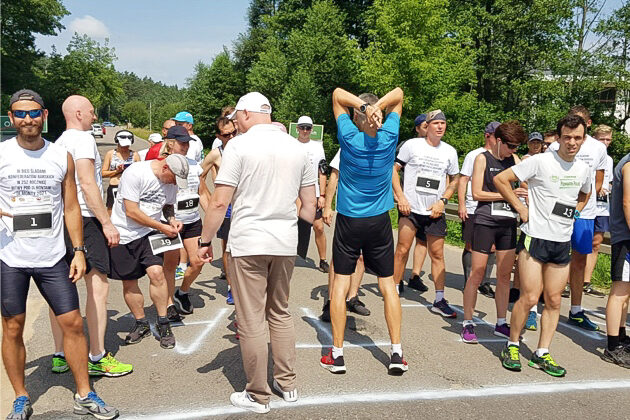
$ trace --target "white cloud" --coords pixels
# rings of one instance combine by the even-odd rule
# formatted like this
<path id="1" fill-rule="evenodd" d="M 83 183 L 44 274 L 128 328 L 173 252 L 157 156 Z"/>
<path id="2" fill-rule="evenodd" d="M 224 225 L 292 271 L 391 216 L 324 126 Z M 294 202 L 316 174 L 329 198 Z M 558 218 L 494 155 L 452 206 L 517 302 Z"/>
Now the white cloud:
<path id="1" fill-rule="evenodd" d="M 87 35 L 92 38 L 104 38 L 109 37 L 109 31 L 106 25 L 101 21 L 90 15 L 86 15 L 75 19 L 67 26 L 71 32 L 76 32 Z"/>

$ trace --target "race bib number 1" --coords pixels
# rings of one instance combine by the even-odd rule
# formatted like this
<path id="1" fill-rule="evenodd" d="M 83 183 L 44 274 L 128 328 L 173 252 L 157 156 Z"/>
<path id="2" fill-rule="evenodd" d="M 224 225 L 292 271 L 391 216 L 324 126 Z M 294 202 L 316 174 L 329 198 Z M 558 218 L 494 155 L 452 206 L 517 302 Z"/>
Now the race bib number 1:
<path id="1" fill-rule="evenodd" d="M 156 255 L 160 254 L 166 251 L 172 250 L 179 249 L 183 247 L 180 235 L 178 234 L 176 237 L 170 238 L 163 234 L 155 234 L 148 237 L 153 254 Z"/>
<path id="2" fill-rule="evenodd" d="M 437 195 L 440 185 L 440 179 L 431 178 L 423 175 L 419 175 L 417 179 L 416 188 L 417 191 L 434 195 Z"/>
<path id="3" fill-rule="evenodd" d="M 13 223 L 13 232 L 16 237 L 50 237 L 52 233 L 52 200 L 47 197 L 43 198 L 39 197 L 18 197 L 12 205 Z"/>

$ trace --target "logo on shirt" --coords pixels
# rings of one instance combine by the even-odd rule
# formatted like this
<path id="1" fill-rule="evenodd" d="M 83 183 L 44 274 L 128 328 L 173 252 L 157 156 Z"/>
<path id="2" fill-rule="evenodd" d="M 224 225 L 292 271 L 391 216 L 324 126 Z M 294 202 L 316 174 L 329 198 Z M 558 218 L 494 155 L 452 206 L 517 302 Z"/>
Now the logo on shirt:
<path id="1" fill-rule="evenodd" d="M 557 183 L 559 181 L 559 177 L 555 175 L 552 175 L 551 177 L 551 181 L 555 183 Z"/>

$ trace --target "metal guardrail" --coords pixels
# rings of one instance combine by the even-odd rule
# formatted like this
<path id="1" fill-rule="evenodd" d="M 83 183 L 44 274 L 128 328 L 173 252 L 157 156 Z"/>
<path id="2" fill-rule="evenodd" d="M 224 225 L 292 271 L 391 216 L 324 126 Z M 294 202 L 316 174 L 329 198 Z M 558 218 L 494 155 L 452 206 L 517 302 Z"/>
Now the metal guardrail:
<path id="1" fill-rule="evenodd" d="M 458 213 L 458 204 L 454 203 L 450 203 L 446 205 L 445 211 L 447 220 L 461 222 Z M 607 231 L 604 236 L 603 244 L 602 242 L 599 252 L 601 253 L 610 254 L 611 250 L 610 249 L 610 235 Z M 520 235 L 520 228 L 519 233 Z"/>

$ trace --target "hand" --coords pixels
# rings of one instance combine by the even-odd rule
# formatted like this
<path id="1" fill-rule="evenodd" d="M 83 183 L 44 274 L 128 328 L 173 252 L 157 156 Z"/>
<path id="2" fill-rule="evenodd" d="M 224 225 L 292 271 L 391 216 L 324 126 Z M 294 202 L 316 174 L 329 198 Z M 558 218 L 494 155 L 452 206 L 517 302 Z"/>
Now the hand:
<path id="1" fill-rule="evenodd" d="M 179 230 L 175 227 L 171 225 L 162 224 L 161 228 L 159 230 L 168 237 L 172 238 L 178 235 Z"/>
<path id="2" fill-rule="evenodd" d="M 382 111 L 378 108 L 372 105 L 368 105 L 367 109 L 366 110 L 366 115 L 369 123 L 372 125 L 376 126 L 377 129 L 382 127 Z"/>
<path id="3" fill-rule="evenodd" d="M 402 215 L 407 216 L 409 215 L 411 211 L 410 206 L 407 199 L 403 196 L 402 198 L 398 200 L 398 207 L 399 211 Z"/>
<path id="4" fill-rule="evenodd" d="M 467 210 L 464 202 L 460 202 L 458 206 L 458 214 L 461 220 L 464 222 L 467 220 L 468 216 Z"/>
<path id="5" fill-rule="evenodd" d="M 116 167 L 117 172 L 120 173 L 124 171 L 124 164 L 121 164 Z"/>
<path id="6" fill-rule="evenodd" d="M 320 196 L 317 200 L 317 209 L 323 209 L 325 205 L 325 197 Z"/>
<path id="7" fill-rule="evenodd" d="M 12 214 L 9 213 L 4 211 L 1 208 L 0 211 L 0 217 L 6 216 L 9 217 L 13 217 Z"/>
<path id="8" fill-rule="evenodd" d="M 443 214 L 445 205 L 443 201 L 439 200 L 435 202 L 426 210 L 431 210 L 431 213 L 430 218 L 439 218 Z"/>
<path id="9" fill-rule="evenodd" d="M 522 198 L 527 198 L 528 196 L 528 189 L 520 187 L 515 189 L 514 188 L 514 192 L 517 197 Z"/>
<path id="10" fill-rule="evenodd" d="M 522 223 L 527 223 L 528 221 L 528 208 L 524 206 L 522 206 L 522 209 L 518 210 L 519 215 Z"/>
<path id="11" fill-rule="evenodd" d="M 181 231 L 183 227 L 183 223 L 180 221 L 173 218 L 169 223 L 170 223 L 170 225 L 176 229 L 177 229 L 177 233 Z"/>
<path id="12" fill-rule="evenodd" d="M 323 218 L 324 223 L 330 227 L 332 222 L 333 216 L 333 212 L 331 208 L 325 208 L 323 211 L 322 220 Z"/>
<path id="13" fill-rule="evenodd" d="M 120 235 L 118 231 L 114 225 L 110 222 L 103 226 L 103 233 L 108 243 L 108 247 L 114 247 L 118 245 L 120 239 Z"/>
<path id="14" fill-rule="evenodd" d="M 205 263 L 211 263 L 213 259 L 212 247 L 205 246 L 203 247 L 198 247 L 197 254 L 200 259 Z"/>
<path id="15" fill-rule="evenodd" d="M 75 283 L 83 277 L 86 271 L 86 264 L 84 252 L 80 251 L 76 251 L 70 265 L 69 276 L 73 283 Z"/>

